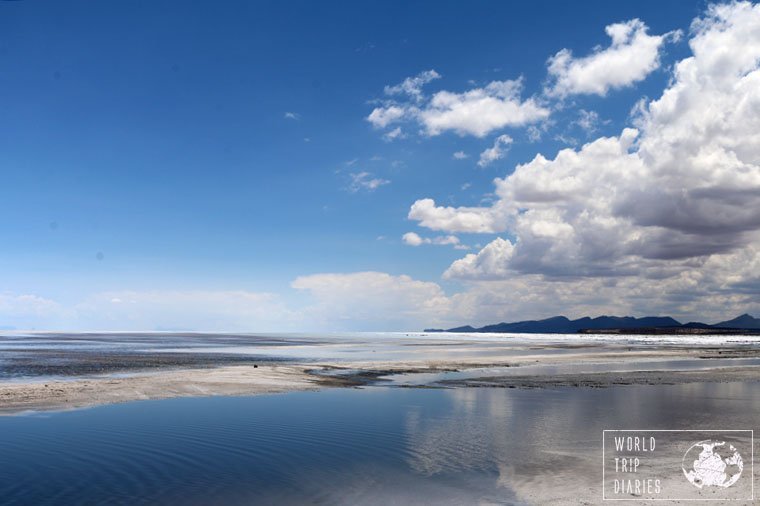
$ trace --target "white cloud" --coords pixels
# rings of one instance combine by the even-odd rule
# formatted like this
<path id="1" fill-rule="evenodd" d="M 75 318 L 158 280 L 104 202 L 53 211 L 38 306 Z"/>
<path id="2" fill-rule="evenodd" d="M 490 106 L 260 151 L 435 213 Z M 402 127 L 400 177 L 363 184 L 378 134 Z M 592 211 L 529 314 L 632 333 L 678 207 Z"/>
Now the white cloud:
<path id="1" fill-rule="evenodd" d="M 568 146 L 572 146 L 574 147 L 578 145 L 578 140 L 575 138 L 568 135 L 562 134 L 558 134 L 554 136 L 554 140 L 556 140 Z"/>
<path id="2" fill-rule="evenodd" d="M 386 107 L 381 107 L 375 108 L 367 118 L 370 123 L 377 128 L 383 128 L 402 119 L 407 114 L 407 110 L 403 107 L 395 105 L 391 105 Z"/>
<path id="3" fill-rule="evenodd" d="M 587 57 L 575 58 L 569 49 L 563 49 L 549 59 L 548 68 L 552 84 L 546 91 L 549 95 L 562 97 L 574 94 L 592 94 L 604 96 L 609 90 L 626 87 L 642 80 L 660 66 L 659 55 L 660 48 L 668 38 L 677 38 L 681 32 L 673 32 L 663 35 L 649 35 L 647 26 L 637 18 L 625 22 L 608 25 L 605 30 L 611 39 L 611 45 L 607 48 L 597 50 Z"/>
<path id="4" fill-rule="evenodd" d="M 522 80 L 494 81 L 482 88 L 475 88 L 462 93 L 456 93 L 448 91 L 441 91 L 434 94 L 426 107 L 416 115 L 430 137 L 447 131 L 452 131 L 460 135 L 470 135 L 482 137 L 495 130 L 508 126 L 522 126 L 547 118 L 550 113 L 548 109 L 540 105 L 532 98 L 521 101 Z"/>
<path id="5" fill-rule="evenodd" d="M 540 275 L 525 275 L 496 280 L 469 282 L 463 292 L 447 295 L 438 283 L 417 280 L 405 275 L 398 276 L 380 272 L 356 272 L 352 273 L 328 273 L 299 277 L 292 283 L 292 287 L 310 294 L 314 300 L 300 312 L 310 328 L 321 328 L 329 330 L 419 330 L 426 327 L 450 327 L 468 323 L 479 325 L 501 321 L 512 321 L 561 314 L 574 318 L 586 315 L 613 314 L 670 314 L 687 322 L 691 316 L 698 315 L 709 322 L 716 322 L 726 317 L 745 312 L 760 314 L 760 300 L 751 294 L 724 293 L 700 300 L 704 293 L 714 294 L 715 286 L 701 287 L 702 283 L 714 281 L 688 275 L 661 280 L 632 277 L 575 279 L 550 280 Z M 754 267 L 760 273 L 760 263 L 756 261 L 744 270 Z M 479 260 L 480 264 L 488 263 L 487 252 Z M 492 259 L 498 265 L 498 254 Z M 727 264 L 724 269 L 728 271 L 733 267 Z"/>
<path id="6" fill-rule="evenodd" d="M 394 86 L 386 86 L 383 91 L 388 95 L 394 95 L 405 94 L 418 101 L 422 99 L 422 87 L 432 81 L 441 77 L 436 71 L 431 69 L 420 73 L 416 76 L 407 78 L 401 83 Z"/>
<path id="7" fill-rule="evenodd" d="M 447 232 L 509 233 L 513 240 L 495 239 L 480 252 L 452 263 L 445 277 L 476 281 L 483 280 L 526 291 L 513 297 L 533 295 L 534 304 L 543 304 L 542 292 L 558 298 L 557 289 L 583 295 L 584 304 L 627 308 L 637 313 L 670 309 L 676 314 L 690 315 L 728 313 L 757 307 L 760 293 L 760 142 L 760 5 L 737 3 L 710 7 L 704 18 L 693 23 L 690 45 L 693 55 L 676 63 L 673 78 L 661 97 L 642 105 L 636 129 L 625 129 L 619 136 L 598 138 L 577 149 L 563 149 L 552 159 L 539 154 L 530 162 L 517 166 L 513 173 L 495 181 L 495 202 L 481 207 L 442 207 L 430 199 L 420 199 L 411 206 L 409 218 L 432 230 Z"/>
<path id="8" fill-rule="evenodd" d="M 576 125 L 582 129 L 588 135 L 595 133 L 598 129 L 600 124 L 605 123 L 599 116 L 597 112 L 593 111 L 588 111 L 584 109 L 580 109 L 578 112 L 578 119 L 573 122 Z"/>
<path id="9" fill-rule="evenodd" d="M 326 273 L 302 276 L 293 281 L 292 288 L 307 293 L 310 298 L 304 303 L 286 304 L 275 294 L 236 290 L 217 291 L 193 290 L 118 291 L 97 294 L 76 305 L 65 307 L 57 302 L 32 295 L 17 296 L 6 294 L 0 295 L 0 316 L 4 324 L 24 328 L 72 330 L 177 330 L 259 332 L 263 331 L 413 330 L 431 326 L 448 328 L 466 323 L 477 325 L 562 314 L 572 317 L 602 314 L 669 314 L 686 321 L 696 314 L 711 323 L 741 313 L 760 314 L 760 256 L 757 249 L 726 257 L 712 257 L 703 272 L 689 271 L 664 279 L 631 277 L 559 278 L 553 280 L 535 273 L 496 279 L 492 272 L 505 267 L 499 261 L 500 249 L 509 250 L 509 241 L 495 241 L 477 255 L 469 255 L 450 269 L 447 278 L 461 277 L 452 271 L 460 268 L 480 276 L 481 281 L 469 281 L 464 292 L 447 295 L 439 284 L 380 272 Z"/>
<path id="10" fill-rule="evenodd" d="M 458 151 L 452 154 L 453 158 L 459 160 L 467 159 L 470 156 L 463 151 Z"/>
<path id="11" fill-rule="evenodd" d="M 402 239 L 405 244 L 412 246 L 420 246 L 426 242 L 417 234 L 413 232 L 408 232 L 403 235 Z"/>
<path id="12" fill-rule="evenodd" d="M 497 238 L 486 246 L 477 254 L 468 254 L 463 258 L 454 262 L 444 274 L 444 278 L 490 279 L 496 277 L 507 277 L 509 273 L 507 270 L 508 261 L 512 254 L 514 247 L 511 242 L 500 238 Z"/>
<path id="13" fill-rule="evenodd" d="M 300 114 L 293 112 L 286 112 L 285 111 L 284 116 L 285 119 L 298 120 L 301 118 Z"/>
<path id="14" fill-rule="evenodd" d="M 396 139 L 401 139 L 405 137 L 405 136 L 402 131 L 401 127 L 396 127 L 396 128 L 388 132 L 383 135 L 383 139 L 390 142 Z"/>
<path id="15" fill-rule="evenodd" d="M 219 291 L 197 290 L 155 290 L 151 291 L 116 291 L 93 294 L 78 303 L 66 305 L 53 300 L 34 295 L 0 294 L 0 323 L 22 329 L 67 330 L 166 330 L 177 329 L 246 331 L 297 328 L 301 325 L 299 314 L 286 308 L 277 295 L 239 290 Z"/>
<path id="16" fill-rule="evenodd" d="M 56 327 L 66 316 L 66 310 L 61 304 L 51 299 L 32 294 L 0 293 L 0 325 L 4 326 L 28 329 L 41 326 Z"/>
<path id="17" fill-rule="evenodd" d="M 453 246 L 457 249 L 468 249 L 468 247 L 461 244 L 460 239 L 454 235 L 440 236 L 429 238 L 423 238 L 413 231 L 403 234 L 402 239 L 405 244 L 416 247 L 424 244 L 437 245 L 449 245 Z"/>
<path id="18" fill-rule="evenodd" d="M 694 22 L 689 43 L 693 55 L 676 63 L 672 80 L 659 98 L 642 103 L 633 129 L 625 129 L 618 136 L 600 137 L 577 149 L 564 149 L 552 156 L 539 155 L 496 182 L 493 203 L 475 207 L 438 207 L 432 199 L 420 199 L 411 206 L 409 218 L 445 237 L 455 233 L 500 233 L 479 251 L 452 262 L 444 278 L 463 281 L 464 291 L 448 296 L 439 284 L 381 272 L 325 273 L 299 277 L 291 285 L 309 296 L 308 307 L 290 308 L 272 294 L 242 291 L 197 291 L 111 292 L 96 295 L 71 308 L 37 295 L 0 294 L 0 322 L 19 327 L 48 325 L 63 328 L 184 328 L 243 330 L 281 329 L 284 321 L 303 329 L 406 329 L 542 317 L 561 313 L 573 318 L 586 314 L 669 314 L 685 320 L 698 315 L 711 322 L 743 312 L 760 313 L 760 35 L 760 6 L 740 2 L 711 7 L 703 19 Z M 377 188 L 384 181 L 364 172 L 354 172 L 359 189 Z M 399 118 L 419 120 L 404 103 Z M 418 110 L 426 110 L 429 101 L 423 97 Z M 415 234 L 422 245 L 429 239 Z"/>
<path id="19" fill-rule="evenodd" d="M 528 135 L 528 138 L 530 142 L 537 142 L 541 140 L 542 136 L 542 130 L 535 126 L 536 125 L 533 125 L 529 126 L 527 131 Z"/>
<path id="20" fill-rule="evenodd" d="M 479 233 L 487 233 L 500 232 L 506 229 L 506 214 L 501 213 L 496 207 L 461 207 L 457 208 L 436 206 L 435 201 L 431 199 L 420 199 L 413 204 L 408 214 L 409 219 L 419 221 L 421 226 L 434 230 L 452 232 Z"/>
<path id="21" fill-rule="evenodd" d="M 510 136 L 505 134 L 496 138 L 492 147 L 485 150 L 481 153 L 477 166 L 484 167 L 496 161 L 505 157 L 513 140 Z"/>
<path id="22" fill-rule="evenodd" d="M 314 298 L 314 304 L 305 309 L 308 320 L 318 327 L 336 329 L 356 329 L 369 330 L 406 329 L 417 330 L 428 322 L 434 322 L 444 318 L 451 309 L 451 302 L 437 283 L 415 280 L 405 275 L 396 276 L 380 272 L 357 272 L 353 273 L 326 273 L 299 277 L 290 284 L 293 288 L 307 292 Z"/>
<path id="23" fill-rule="evenodd" d="M 476 88 L 460 93 L 448 91 L 439 91 L 428 98 L 421 93 L 420 87 L 412 88 L 419 93 L 410 93 L 414 98 L 412 102 L 400 103 L 392 101 L 374 109 L 366 119 L 377 128 L 384 128 L 397 122 L 409 120 L 418 122 L 428 136 L 435 136 L 447 131 L 452 131 L 460 135 L 470 135 L 482 137 L 495 130 L 508 126 L 521 126 L 545 119 L 550 115 L 549 109 L 541 105 L 533 98 L 521 100 L 522 80 L 493 81 L 484 87 Z M 396 93 L 403 88 L 403 84 L 389 88 Z"/>
<path id="24" fill-rule="evenodd" d="M 371 192 L 382 186 L 390 183 L 390 181 L 382 178 L 374 177 L 371 173 L 364 171 L 361 172 L 349 174 L 350 182 L 348 188 L 350 192 L 355 193 L 361 191 L 366 191 Z"/>

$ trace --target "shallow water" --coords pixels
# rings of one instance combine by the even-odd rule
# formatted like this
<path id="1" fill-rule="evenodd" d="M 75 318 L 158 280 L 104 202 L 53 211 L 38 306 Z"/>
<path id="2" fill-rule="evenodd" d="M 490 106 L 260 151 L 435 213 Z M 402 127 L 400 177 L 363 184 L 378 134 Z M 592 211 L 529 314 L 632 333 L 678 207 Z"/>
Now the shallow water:
<path id="1" fill-rule="evenodd" d="M 591 351 L 599 356 L 632 350 L 645 351 L 672 350 L 691 351 L 719 346 L 725 349 L 739 350 L 756 349 L 760 336 L 632 336 L 561 334 L 464 334 L 360 333 L 310 334 L 204 334 L 182 333 L 106 333 L 72 334 L 39 333 L 23 334 L 0 332 L 0 380 L 44 378 L 54 379 L 68 376 L 99 375 L 172 367 L 201 367 L 268 362 L 328 363 L 335 364 L 362 362 L 369 367 L 380 362 L 476 361 L 486 363 L 496 357 L 508 360 L 529 356 L 552 358 Z"/>
<path id="2" fill-rule="evenodd" d="M 760 365 L 760 358 L 712 358 L 708 360 L 702 359 L 693 359 L 671 360 L 666 359 L 652 360 L 641 360 L 633 362 L 616 361 L 612 362 L 589 362 L 545 365 L 540 364 L 511 367 L 470 368 L 462 370 L 435 372 L 406 373 L 394 374 L 380 377 L 380 381 L 396 386 L 442 386 L 444 381 L 493 377 L 524 376 L 532 375 L 541 376 L 610 372 L 655 371 L 687 371 Z"/>
<path id="3" fill-rule="evenodd" d="M 756 428 L 760 415 L 760 383 L 728 383 L 579 389 L 518 390 L 504 389 L 418 389 L 375 387 L 240 398 L 220 397 L 135 402 L 76 411 L 0 418 L 0 496 L 3 504 L 350 504 L 545 504 L 569 494 L 599 502 L 602 430 L 612 428 Z"/>

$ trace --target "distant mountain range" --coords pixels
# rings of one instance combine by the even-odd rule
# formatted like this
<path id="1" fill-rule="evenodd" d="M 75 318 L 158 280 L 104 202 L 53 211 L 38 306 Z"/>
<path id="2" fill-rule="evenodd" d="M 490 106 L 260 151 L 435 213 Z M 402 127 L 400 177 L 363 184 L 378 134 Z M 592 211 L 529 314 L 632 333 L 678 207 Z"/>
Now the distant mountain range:
<path id="1" fill-rule="evenodd" d="M 445 330 L 441 329 L 425 329 L 426 332 L 463 332 L 518 333 L 572 333 L 598 331 L 616 333 L 633 333 L 632 331 L 650 332 L 663 334 L 692 333 L 727 333 L 731 331 L 742 331 L 746 333 L 760 332 L 760 319 L 744 314 L 733 319 L 710 325 L 699 322 L 682 323 L 669 316 L 661 317 L 648 316 L 639 318 L 632 317 L 600 316 L 595 318 L 587 317 L 571 320 L 564 316 L 557 316 L 541 320 L 531 320 L 508 323 L 504 322 L 477 328 L 468 325 Z"/>

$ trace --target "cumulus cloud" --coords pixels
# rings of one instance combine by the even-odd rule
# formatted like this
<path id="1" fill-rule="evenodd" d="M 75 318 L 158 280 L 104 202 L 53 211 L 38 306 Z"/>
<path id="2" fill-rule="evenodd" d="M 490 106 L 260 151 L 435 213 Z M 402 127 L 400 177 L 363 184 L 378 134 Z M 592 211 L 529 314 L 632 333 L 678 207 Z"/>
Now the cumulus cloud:
<path id="1" fill-rule="evenodd" d="M 538 274 L 512 276 L 497 280 L 487 276 L 496 269 L 505 269 L 504 263 L 495 262 L 492 268 L 485 266 L 510 248 L 508 241 L 495 241 L 477 255 L 469 255 L 449 270 L 462 269 L 485 274 L 484 281 L 468 282 L 466 290 L 448 296 L 438 283 L 380 272 L 324 273 L 298 277 L 291 286 L 307 295 L 305 302 L 287 304 L 276 294 L 239 290 L 183 290 L 119 291 L 98 293 L 71 307 L 34 295 L 1 295 L 0 316 L 4 324 L 24 328 L 79 330 L 183 330 L 257 332 L 272 330 L 286 331 L 323 330 L 418 330 L 427 326 L 450 327 L 467 322 L 475 325 L 564 314 L 571 318 L 592 314 L 670 314 L 685 321 L 696 314 L 712 322 L 725 319 L 727 307 L 737 313 L 760 314 L 760 257 L 757 248 L 722 257 L 712 256 L 702 271 L 690 270 L 664 279 L 629 277 L 575 279 L 569 278 L 548 279 Z M 453 272 L 446 277 L 458 278 Z"/>
<path id="2" fill-rule="evenodd" d="M 405 244 L 412 246 L 419 246 L 426 243 L 418 234 L 412 232 L 408 232 L 401 237 Z"/>
<path id="3" fill-rule="evenodd" d="M 132 331 L 225 331 L 238 332 L 340 330 L 417 330 L 431 323 L 454 325 L 458 316 L 452 312 L 452 300 L 437 283 L 417 280 L 405 275 L 397 276 L 379 272 L 357 272 L 353 273 L 325 273 L 299 277 L 292 282 L 292 287 L 307 294 L 306 302 L 286 301 L 278 294 L 240 290 L 181 290 L 161 289 L 146 291 L 124 290 L 95 293 L 78 302 L 67 304 L 33 294 L 0 293 L 0 328 L 49 330 Z"/>
<path id="4" fill-rule="evenodd" d="M 382 178 L 374 177 L 370 172 L 362 171 L 363 172 L 351 173 L 349 174 L 350 182 L 349 181 L 348 191 L 352 193 L 363 191 L 371 192 L 382 186 L 390 183 L 390 181 Z"/>
<path id="5" fill-rule="evenodd" d="M 659 53 L 661 47 L 668 38 L 677 38 L 681 32 L 673 32 L 663 35 L 649 35 L 647 26 L 640 19 L 633 19 L 625 22 L 608 25 L 605 29 L 611 40 L 610 46 L 604 49 L 599 49 L 587 56 L 579 58 L 574 57 L 571 50 L 563 49 L 549 59 L 548 68 L 551 84 L 546 91 L 548 95 L 562 97 L 575 94 L 591 94 L 605 96 L 609 90 L 626 87 L 644 79 L 660 66 Z"/>
<path id="6" fill-rule="evenodd" d="M 492 147 L 485 150 L 481 153 L 477 166 L 484 167 L 496 161 L 505 157 L 513 140 L 509 135 L 504 134 L 496 138 Z"/>
<path id="7" fill-rule="evenodd" d="M 310 321 L 316 322 L 316 326 L 347 329 L 357 329 L 386 330 L 390 328 L 399 329 L 419 329 L 421 322 L 438 321 L 451 310 L 451 301 L 437 283 L 416 280 L 406 275 L 395 276 L 385 273 L 384 272 L 326 273 L 299 277 L 290 285 L 295 289 L 305 291 L 313 297 L 314 303 L 304 311 Z"/>
<path id="8" fill-rule="evenodd" d="M 646 308 L 652 299 L 682 315 L 696 308 L 747 307 L 760 292 L 760 277 L 754 271 L 760 264 L 760 29 L 760 7 L 746 2 L 711 6 L 704 17 L 694 22 L 689 45 L 693 54 L 675 64 L 673 78 L 660 97 L 641 105 L 636 129 L 626 128 L 618 136 L 598 138 L 577 149 L 562 149 L 552 159 L 539 154 L 506 177 L 495 180 L 495 201 L 487 207 L 442 207 L 430 199 L 420 199 L 411 206 L 409 218 L 430 229 L 445 232 L 509 233 L 508 237 L 495 239 L 478 253 L 454 262 L 446 272 L 446 278 L 498 281 L 533 292 L 537 278 L 552 286 L 574 287 L 576 293 L 603 291 L 608 294 L 615 290 L 627 291 L 618 307 Z M 612 28 L 613 40 L 637 40 L 636 23 L 630 28 Z"/>
<path id="9" fill-rule="evenodd" d="M 544 276 L 535 274 L 468 282 L 464 291 L 448 295 L 438 283 L 380 272 L 326 273 L 300 277 L 292 283 L 293 288 L 306 292 L 311 297 L 300 313 L 309 326 L 332 330 L 416 330 L 431 326 L 448 328 L 465 322 L 480 325 L 494 322 L 538 318 L 559 314 L 575 317 L 604 314 L 670 314 L 685 321 L 696 314 L 712 323 L 724 319 L 728 312 L 759 314 L 760 306 L 757 290 L 725 292 L 718 291 L 715 284 L 721 275 L 701 275 L 692 271 L 664 279 L 628 277 L 575 279 L 568 278 L 548 279 Z M 754 280 L 759 278 L 760 264 L 754 255 L 747 255 L 722 265 L 719 270 L 725 275 L 741 264 L 741 273 L 747 273 L 754 269 Z M 493 246 L 493 259 L 498 265 L 498 248 L 510 249 L 506 241 Z M 488 263 L 488 253 L 484 253 L 473 265 Z M 744 264 L 750 257 L 754 258 L 753 263 Z"/>
<path id="10" fill-rule="evenodd" d="M 383 128 L 402 119 L 407 114 L 407 110 L 403 107 L 395 105 L 390 105 L 386 107 L 379 107 L 374 109 L 367 118 L 370 123 L 377 128 Z"/>
<path id="11" fill-rule="evenodd" d="M 712 323 L 743 313 L 760 314 L 759 277 L 739 262 L 755 258 L 755 254 L 733 256 L 731 261 L 714 257 L 700 269 L 682 270 L 676 275 L 659 279 L 646 277 L 626 276 L 576 278 L 550 278 L 537 274 L 511 276 L 504 279 L 467 282 L 469 289 L 451 297 L 454 311 L 463 321 L 480 323 L 537 318 L 560 314 L 570 317 L 606 314 L 652 315 L 667 314 L 685 322 L 698 317 Z M 733 276 L 742 276 L 747 285 L 725 282 Z M 749 264 L 758 267 L 757 260 L 751 260 Z M 740 269 L 732 271 L 732 266 Z"/>
<path id="12" fill-rule="evenodd" d="M 483 278 L 488 279 L 495 277 L 503 278 L 509 276 L 508 267 L 508 260 L 511 256 L 515 246 L 510 242 L 501 238 L 497 238 L 476 254 L 468 254 L 463 258 L 454 262 L 444 274 L 444 278 L 448 279 L 455 278 L 479 279 Z"/>
<path id="13" fill-rule="evenodd" d="M 437 245 L 449 245 L 453 246 L 457 249 L 467 249 L 469 248 L 461 243 L 459 238 L 453 235 L 442 236 L 438 236 L 430 238 L 422 237 L 413 231 L 403 234 L 402 239 L 405 244 L 416 247 L 424 244 Z"/>
<path id="14" fill-rule="evenodd" d="M 287 119 L 294 120 L 298 120 L 301 118 L 300 114 L 299 114 L 295 112 L 285 112 L 284 114 L 284 118 Z"/>
<path id="15" fill-rule="evenodd" d="M 532 98 L 521 101 L 522 79 L 502 81 L 494 81 L 481 88 L 475 88 L 462 93 L 441 91 L 434 94 L 426 108 L 418 112 L 418 119 L 425 128 L 428 135 L 434 136 L 446 131 L 452 131 L 460 135 L 470 135 L 482 137 L 495 130 L 508 126 L 523 126 L 547 118 L 551 112 Z"/>
<path id="16" fill-rule="evenodd" d="M 381 272 L 356 272 L 352 273 L 326 273 L 299 277 L 292 284 L 293 288 L 304 291 L 312 297 L 312 303 L 304 311 L 305 319 L 319 328 L 353 330 L 357 329 L 384 330 L 392 329 L 417 330 L 427 326 L 450 327 L 466 322 L 477 324 L 492 323 L 496 321 L 543 317 L 547 311 L 555 314 L 563 312 L 570 316 L 578 316 L 599 311 L 611 313 L 621 299 L 620 295 L 611 296 L 615 288 L 605 288 L 602 282 L 587 286 L 580 292 L 567 282 L 550 283 L 537 276 L 528 276 L 516 279 L 475 284 L 463 292 L 448 296 L 438 283 L 418 280 L 405 275 L 398 276 Z"/>
<path id="17" fill-rule="evenodd" d="M 383 91 L 388 95 L 395 95 L 404 94 L 418 101 L 422 100 L 422 87 L 432 81 L 441 77 L 439 73 L 431 69 L 420 73 L 416 76 L 407 78 L 399 84 L 392 86 L 386 86 Z"/>
<path id="18" fill-rule="evenodd" d="M 241 291 L 114 292 L 98 294 L 71 308 L 35 295 L 0 294 L 1 323 L 20 327 L 31 321 L 78 322 L 75 328 L 181 328 L 259 330 L 269 328 L 269 322 L 294 322 L 303 329 L 405 329 L 541 317 L 561 313 L 573 318 L 586 314 L 669 314 L 685 320 L 697 315 L 712 322 L 741 312 L 760 313 L 760 19 L 760 6 L 744 2 L 713 6 L 691 27 L 690 56 L 676 63 L 671 81 L 660 97 L 640 103 L 633 126 L 613 136 L 600 137 L 580 147 L 561 150 L 553 156 L 539 154 L 504 177 L 496 179 L 492 204 L 470 207 L 439 206 L 431 199 L 420 199 L 411 206 L 408 217 L 445 238 L 454 233 L 487 233 L 496 235 L 483 248 L 452 263 L 443 278 L 462 282 L 463 292 L 447 295 L 438 283 L 381 272 L 325 273 L 299 277 L 291 285 L 308 299 L 306 307 L 289 308 L 271 294 Z M 420 113 L 434 107 L 424 93 L 420 101 L 383 105 L 384 111 L 375 115 L 379 128 L 400 121 L 416 121 L 429 133 Z M 586 58 L 635 45 L 641 30 L 632 25 L 611 30 L 613 45 Z M 476 129 L 466 113 L 458 123 L 441 124 L 441 130 L 475 134 L 492 129 L 493 120 Z M 454 95 L 457 104 L 488 98 L 506 101 L 485 87 Z M 583 87 L 575 77 L 567 83 L 567 93 L 604 93 L 622 83 L 607 79 L 606 88 Z M 387 182 L 366 172 L 353 172 L 357 191 L 374 189 Z M 566 68 L 593 68 L 585 58 L 568 57 Z M 435 239 L 414 234 L 405 237 L 405 242 L 424 244 Z M 387 97 L 410 97 L 408 91 L 393 92 Z"/>
<path id="19" fill-rule="evenodd" d="M 393 94 L 404 93 L 413 97 L 409 102 L 390 102 L 374 109 L 366 119 L 377 128 L 384 128 L 394 123 L 407 120 L 417 122 L 427 136 L 435 136 L 447 131 L 452 131 L 462 136 L 467 135 L 482 137 L 495 130 L 510 126 L 522 126 L 545 119 L 550 115 L 550 110 L 533 98 L 521 99 L 522 79 L 499 81 L 494 81 L 483 87 L 477 87 L 463 92 L 439 91 L 428 97 L 422 94 L 421 87 L 424 81 L 421 76 L 407 79 L 402 84 L 390 88 L 386 87 L 386 94 L 392 89 Z M 406 84 L 410 79 L 415 80 Z"/>
<path id="20" fill-rule="evenodd" d="M 500 232 L 507 229 L 506 214 L 508 210 L 503 206 L 483 207 L 438 207 L 433 199 L 420 199 L 413 204 L 408 214 L 408 219 L 419 221 L 420 225 L 432 230 L 452 232 L 477 233 L 487 233 Z"/>
<path id="21" fill-rule="evenodd" d="M 452 156 L 454 159 L 461 160 L 468 158 L 468 155 L 463 151 L 458 151 L 454 153 L 453 154 Z"/>

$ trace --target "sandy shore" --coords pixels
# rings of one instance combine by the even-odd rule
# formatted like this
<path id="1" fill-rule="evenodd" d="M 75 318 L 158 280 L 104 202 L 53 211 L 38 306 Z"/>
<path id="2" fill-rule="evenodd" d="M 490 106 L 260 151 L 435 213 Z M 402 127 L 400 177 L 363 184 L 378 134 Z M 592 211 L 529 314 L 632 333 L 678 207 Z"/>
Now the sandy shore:
<path id="1" fill-rule="evenodd" d="M 308 374 L 304 366 L 275 366 L 263 365 L 258 367 L 248 366 L 226 366 L 210 369 L 174 370 L 112 378 L 87 377 L 69 380 L 22 383 L 18 382 L 0 383 L 0 414 L 10 414 L 27 411 L 72 409 L 97 405 L 138 400 L 219 395 L 249 395 L 295 391 L 312 390 L 336 384 L 334 380 Z"/>

